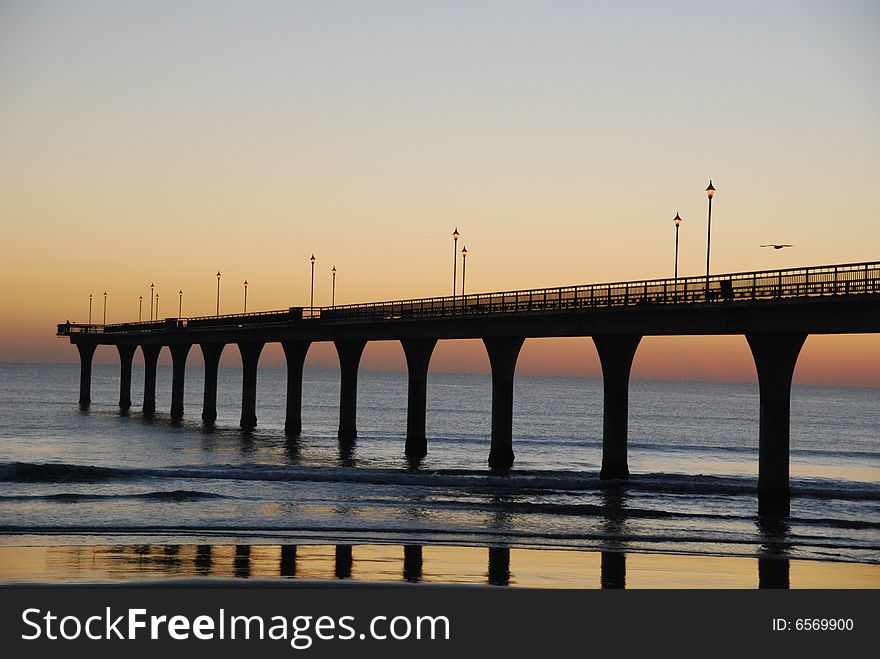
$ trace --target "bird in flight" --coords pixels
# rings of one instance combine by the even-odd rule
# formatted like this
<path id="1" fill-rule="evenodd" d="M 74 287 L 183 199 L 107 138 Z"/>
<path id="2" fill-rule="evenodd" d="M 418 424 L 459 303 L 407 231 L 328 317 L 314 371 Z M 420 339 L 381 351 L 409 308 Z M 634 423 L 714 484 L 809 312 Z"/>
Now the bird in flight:
<path id="1" fill-rule="evenodd" d="M 759 247 L 766 248 L 772 248 L 775 250 L 779 250 L 784 248 L 795 247 L 791 244 L 766 244 Z"/>

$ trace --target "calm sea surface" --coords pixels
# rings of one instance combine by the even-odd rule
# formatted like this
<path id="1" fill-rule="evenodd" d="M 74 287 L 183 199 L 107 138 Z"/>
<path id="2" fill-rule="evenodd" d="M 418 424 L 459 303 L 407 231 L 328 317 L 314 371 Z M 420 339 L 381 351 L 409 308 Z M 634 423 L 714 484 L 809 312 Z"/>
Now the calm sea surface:
<path id="1" fill-rule="evenodd" d="M 201 547 L 205 544 L 258 546 L 403 545 L 559 550 L 588 552 L 785 558 L 880 564 L 880 389 L 795 387 L 792 396 L 792 516 L 785 522 L 762 521 L 756 516 L 758 386 L 747 384 L 633 381 L 630 402 L 630 482 L 611 485 L 600 483 L 602 384 L 593 379 L 518 377 L 514 417 L 515 468 L 507 475 L 493 474 L 486 469 L 490 423 L 490 378 L 482 375 L 430 374 L 428 389 L 428 456 L 418 465 L 408 464 L 403 455 L 407 381 L 404 373 L 360 372 L 357 441 L 353 448 L 341 451 L 336 438 L 339 377 L 335 371 L 307 370 L 304 377 L 303 435 L 291 441 L 283 433 L 286 372 L 281 369 L 260 369 L 257 431 L 239 431 L 241 370 L 221 367 L 217 427 L 209 432 L 200 423 L 203 370 L 192 364 L 187 369 L 185 421 L 176 427 L 169 422 L 171 367 L 159 367 L 156 416 L 151 422 L 140 415 L 143 369 L 134 367 L 131 415 L 118 413 L 118 366 L 95 365 L 90 412 L 77 411 L 78 365 L 0 365 L 0 545 L 49 547 L 53 545 Z"/>

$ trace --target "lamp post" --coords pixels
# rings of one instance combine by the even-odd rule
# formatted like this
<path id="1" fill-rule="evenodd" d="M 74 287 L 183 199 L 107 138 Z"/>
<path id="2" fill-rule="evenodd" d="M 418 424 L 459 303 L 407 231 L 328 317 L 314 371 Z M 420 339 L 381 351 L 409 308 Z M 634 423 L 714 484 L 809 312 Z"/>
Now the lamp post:
<path id="1" fill-rule="evenodd" d="M 678 270 L 679 241 L 679 228 L 682 222 L 678 211 L 673 221 L 675 228 L 675 251 L 674 274 L 674 279 L 677 286 Z"/>
<path id="2" fill-rule="evenodd" d="M 715 191 L 711 179 L 708 186 L 706 189 L 708 200 L 708 219 L 707 242 L 707 255 L 706 278 L 706 296 L 708 300 L 709 288 L 710 258 L 711 232 L 711 219 L 712 201 Z"/>
<path id="3" fill-rule="evenodd" d="M 454 273 L 453 282 L 452 297 L 455 298 L 455 292 L 457 280 L 457 257 L 458 253 L 457 248 L 457 241 L 460 235 L 456 227 L 452 235 L 454 242 L 454 264 L 453 275 Z"/>
<path id="4" fill-rule="evenodd" d="M 179 302 L 178 318 L 179 320 L 182 316 L 182 297 L 183 293 L 181 288 L 179 291 Z"/>
<path id="5" fill-rule="evenodd" d="M 151 283 L 150 287 L 151 289 L 151 296 L 150 305 L 151 303 L 150 312 L 150 320 L 153 321 L 154 319 L 154 283 Z"/>
<path id="6" fill-rule="evenodd" d="M 314 275 L 316 258 L 313 253 L 310 259 L 311 267 L 311 276 L 310 299 L 310 309 L 314 308 Z"/>
<path id="7" fill-rule="evenodd" d="M 141 294 L 139 297 L 139 314 L 138 321 L 141 322 L 142 318 L 142 307 L 143 297 Z"/>
<path id="8" fill-rule="evenodd" d="M 156 320 L 158 320 L 159 310 L 159 295 L 160 294 L 156 293 L 155 298 L 155 310 Z"/>
<path id="9" fill-rule="evenodd" d="M 248 282 L 249 281 L 245 280 L 243 286 L 244 284 L 244 300 L 243 313 L 247 314 L 247 298 L 248 286 Z"/>
<path id="10" fill-rule="evenodd" d="M 332 285 L 331 306 L 335 308 L 335 286 L 337 270 L 334 265 L 331 271 L 332 279 Z"/>
<path id="11" fill-rule="evenodd" d="M 108 294 L 105 290 L 103 295 L 104 299 L 103 308 L 103 320 L 102 325 L 106 325 L 107 298 Z"/>
<path id="12" fill-rule="evenodd" d="M 468 253 L 465 245 L 461 251 L 463 264 L 462 271 L 462 297 L 466 296 L 465 295 L 465 291 L 466 269 L 466 258 Z"/>
<path id="13" fill-rule="evenodd" d="M 89 309 L 88 324 L 91 325 L 92 319 L 92 301 L 93 297 L 91 293 L 89 295 Z"/>
<path id="14" fill-rule="evenodd" d="M 217 281 L 217 286 L 216 309 L 216 316 L 219 316 L 220 298 L 220 285 L 221 273 L 219 269 L 216 275 Z"/>

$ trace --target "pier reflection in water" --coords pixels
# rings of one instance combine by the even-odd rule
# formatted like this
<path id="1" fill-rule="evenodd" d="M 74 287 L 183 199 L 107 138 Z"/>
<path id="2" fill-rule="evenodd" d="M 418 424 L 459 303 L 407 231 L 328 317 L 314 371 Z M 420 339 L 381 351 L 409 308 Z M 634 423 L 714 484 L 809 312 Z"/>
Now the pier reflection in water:
<path id="1" fill-rule="evenodd" d="M 401 582 L 561 588 L 699 588 L 880 587 L 880 565 L 797 560 L 789 558 L 785 527 L 771 526 L 761 529 L 766 539 L 757 558 L 682 555 L 615 551 L 592 552 L 555 549 L 524 549 L 501 546 L 484 547 L 396 545 L 227 545 L 223 544 L 19 547 L 0 547 L 0 582 L 25 582 L 128 581 L 201 578 L 240 579 L 291 579 L 313 581 Z"/>

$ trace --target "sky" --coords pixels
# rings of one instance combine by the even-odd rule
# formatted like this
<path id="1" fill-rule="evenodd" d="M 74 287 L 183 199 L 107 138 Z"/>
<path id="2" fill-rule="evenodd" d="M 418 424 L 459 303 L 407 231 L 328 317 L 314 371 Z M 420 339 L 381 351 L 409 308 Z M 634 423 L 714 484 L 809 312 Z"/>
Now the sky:
<path id="1" fill-rule="evenodd" d="M 108 292 L 107 322 L 137 319 L 139 295 L 149 300 L 151 282 L 160 294 L 160 316 L 176 315 L 180 289 L 184 316 L 214 313 L 217 271 L 221 270 L 221 313 L 241 311 L 246 279 L 249 311 L 309 304 L 309 256 L 316 255 L 315 304 L 330 303 L 331 267 L 337 267 L 336 303 L 449 294 L 452 282 L 452 231 L 456 226 L 468 251 L 467 288 L 473 292 L 671 276 L 674 263 L 674 214 L 683 217 L 679 270 L 685 276 L 704 272 L 706 243 L 706 184 L 713 179 L 712 271 L 720 272 L 880 260 L 880 228 L 875 191 L 880 172 L 879 4 L 871 2 L 473 2 L 86 1 L 0 0 L 0 225 L 2 229 L 0 361 L 76 361 L 76 351 L 53 334 L 55 322 L 88 320 L 88 294 L 95 295 L 93 319 L 101 322 L 104 291 Z M 754 381 L 754 369 L 743 337 L 645 338 L 634 364 L 634 377 Z M 880 386 L 880 336 L 809 338 L 796 371 L 796 382 Z M 599 365 L 589 339 L 528 340 L 517 373 L 596 376 Z M 432 359 L 432 370 L 485 372 L 489 365 L 479 342 L 443 342 Z M 365 368 L 400 370 L 405 366 L 399 345 L 375 344 L 364 355 Z M 315 345 L 309 363 L 333 367 L 332 346 Z M 280 351 L 272 347 L 260 363 L 281 365 Z M 796 247 L 778 251 L 758 247 L 774 241 Z M 98 361 L 116 360 L 109 348 L 95 355 Z M 223 358 L 237 364 L 234 349 Z"/>

